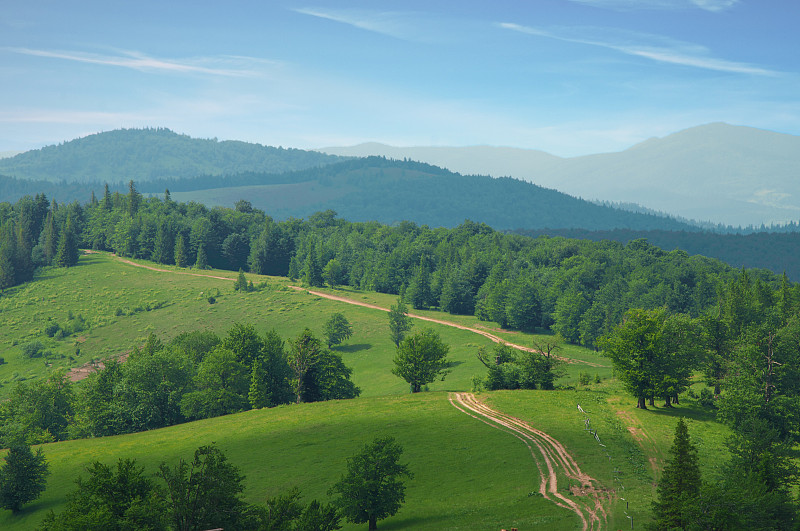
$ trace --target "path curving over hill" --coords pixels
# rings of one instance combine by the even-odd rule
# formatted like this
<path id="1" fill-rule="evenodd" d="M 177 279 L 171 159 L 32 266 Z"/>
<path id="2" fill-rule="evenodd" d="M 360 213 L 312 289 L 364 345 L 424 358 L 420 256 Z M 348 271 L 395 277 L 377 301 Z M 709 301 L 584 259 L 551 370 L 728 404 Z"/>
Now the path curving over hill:
<path id="1" fill-rule="evenodd" d="M 496 343 L 507 345 L 515 349 L 523 351 L 542 354 L 540 350 L 509 342 L 487 331 L 459 324 L 454 322 L 420 315 L 411 313 L 407 313 L 409 317 L 421 320 L 472 332 L 483 336 Z M 373 309 L 389 312 L 390 309 L 376 305 L 318 291 L 309 290 L 298 286 L 288 286 L 296 291 L 305 291 L 310 294 L 328 299 Z M 586 361 L 562 357 L 555 358 L 568 363 L 583 364 L 593 367 L 602 367 L 605 365 Z"/>
<path id="2" fill-rule="evenodd" d="M 523 441 L 529 449 L 538 469 L 541 480 L 538 492 L 546 499 L 576 514 L 580 520 L 583 530 L 600 530 L 607 525 L 607 514 L 604 503 L 609 501 L 606 491 L 602 490 L 596 480 L 583 472 L 561 443 L 546 433 L 531 426 L 522 420 L 492 409 L 475 398 L 472 393 L 449 393 L 449 402 L 459 410 L 493 427 L 509 433 Z M 566 475 L 570 483 L 570 495 L 565 495 L 558 491 L 558 474 Z"/>

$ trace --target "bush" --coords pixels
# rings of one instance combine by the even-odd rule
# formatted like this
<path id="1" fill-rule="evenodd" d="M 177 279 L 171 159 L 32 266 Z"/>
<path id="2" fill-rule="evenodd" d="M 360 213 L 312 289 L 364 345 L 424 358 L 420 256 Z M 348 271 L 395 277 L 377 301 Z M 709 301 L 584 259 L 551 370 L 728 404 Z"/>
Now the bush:
<path id="1" fill-rule="evenodd" d="M 118 317 L 123 315 L 124 313 L 123 309 L 119 307 L 117 307 L 115 311 L 115 316 L 117 316 Z"/>
<path id="2" fill-rule="evenodd" d="M 712 392 L 710 388 L 707 387 L 702 389 L 699 398 L 698 402 L 702 407 L 711 408 L 716 408 L 714 401 L 714 397 Z"/>
<path id="3" fill-rule="evenodd" d="M 585 386 L 589 385 L 591 381 L 591 377 L 590 377 L 589 373 L 584 372 L 580 372 L 579 377 L 579 384 Z"/>
<path id="4" fill-rule="evenodd" d="M 216 300 L 216 298 L 212 296 L 209 296 L 207 299 L 208 303 L 211 304 L 215 304 Z"/>
<path id="5" fill-rule="evenodd" d="M 41 342 L 37 341 L 33 341 L 22 346 L 22 352 L 23 356 L 30 359 L 34 358 L 38 358 L 42 356 L 43 352 L 44 346 Z"/>
<path id="6" fill-rule="evenodd" d="M 55 322 L 52 322 L 46 326 L 44 330 L 45 335 L 49 337 L 54 337 L 56 334 L 61 328 L 59 324 Z"/>

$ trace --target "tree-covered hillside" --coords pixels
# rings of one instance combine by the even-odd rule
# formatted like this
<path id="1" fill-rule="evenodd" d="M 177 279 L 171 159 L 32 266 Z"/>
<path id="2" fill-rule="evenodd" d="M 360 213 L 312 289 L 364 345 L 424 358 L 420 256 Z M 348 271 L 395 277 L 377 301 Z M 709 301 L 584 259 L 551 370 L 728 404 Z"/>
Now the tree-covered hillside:
<path id="1" fill-rule="evenodd" d="M 245 172 L 284 172 L 324 165 L 339 160 L 339 157 L 303 150 L 278 148 L 237 141 L 219 141 L 215 139 L 197 139 L 175 133 L 168 129 L 124 129 L 95 134 L 60 144 L 26 152 L 10 158 L 0 159 L 0 174 L 28 180 L 98 182 L 121 183 L 132 179 L 141 182 L 163 178 L 186 178 L 201 175 L 218 175 Z"/>
<path id="2" fill-rule="evenodd" d="M 778 273 L 785 272 L 792 281 L 800 281 L 800 234 L 794 230 L 779 232 L 768 230 L 743 234 L 720 234 L 709 232 L 665 231 L 661 230 L 643 231 L 624 229 L 617 229 L 609 231 L 598 231 L 579 229 L 549 229 L 547 230 L 520 230 L 515 232 L 533 237 L 544 235 L 583 239 L 595 241 L 610 240 L 624 244 L 637 239 L 646 239 L 652 244 L 667 251 L 681 249 L 692 255 L 701 255 L 719 259 L 735 267 L 756 268 L 766 269 Z"/>
<path id="3" fill-rule="evenodd" d="M 147 185 L 142 189 L 161 194 L 166 187 L 180 200 L 201 202 L 210 206 L 231 206 L 237 199 L 246 198 L 255 207 L 267 211 L 277 219 L 308 216 L 316 212 L 332 209 L 347 219 L 355 221 L 377 221 L 389 224 L 406 220 L 431 226 L 455 227 L 466 219 L 488 224 L 497 229 L 540 228 L 552 227 L 565 228 L 588 227 L 595 229 L 625 228 L 679 230 L 694 230 L 691 225 L 661 216 L 634 213 L 589 202 L 517 179 L 457 174 L 441 168 L 418 162 L 390 160 L 379 156 L 341 162 L 333 165 L 279 175 L 248 174 L 226 177 L 212 190 L 206 190 L 214 185 L 207 178 L 179 181 L 161 181 Z"/>
<path id="4" fill-rule="evenodd" d="M 178 266 L 211 267 L 304 279 L 310 285 L 345 285 L 386 293 L 403 294 L 414 308 L 435 307 L 454 314 L 470 314 L 514 329 L 549 329 L 571 342 L 594 347 L 596 339 L 618 323 L 628 308 L 663 308 L 698 316 L 716 303 L 719 290 L 737 274 L 737 270 L 718 261 L 677 251 L 666 252 L 642 240 L 620 243 L 541 237 L 536 239 L 497 232 L 485 224 L 466 221 L 454 229 L 432 228 L 405 221 L 391 227 L 377 222 L 349 222 L 338 218 L 333 210 L 314 214 L 305 221 L 294 219 L 278 222 L 241 200 L 234 209 L 206 207 L 195 203 L 177 203 L 169 197 L 144 199 L 132 183 L 127 195 L 106 193 L 86 206 L 50 204 L 41 194 L 0 210 L 0 279 L 4 288 L 31 278 L 34 266 L 50 264 L 70 265 L 76 245 Z M 764 270 L 750 273 L 755 281 L 778 287 L 781 278 Z"/>

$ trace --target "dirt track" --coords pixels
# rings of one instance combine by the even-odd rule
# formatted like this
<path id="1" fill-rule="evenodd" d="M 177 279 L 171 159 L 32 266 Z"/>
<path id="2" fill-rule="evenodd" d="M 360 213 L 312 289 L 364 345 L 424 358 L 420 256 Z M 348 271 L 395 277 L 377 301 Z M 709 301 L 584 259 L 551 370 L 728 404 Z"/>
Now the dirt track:
<path id="1" fill-rule="evenodd" d="M 529 449 L 536 463 L 541 480 L 539 491 L 544 498 L 575 513 L 581 521 L 583 530 L 599 530 L 607 525 L 607 514 L 603 503 L 609 500 L 605 492 L 598 488 L 596 480 L 582 472 L 573 458 L 559 441 L 519 419 L 494 410 L 477 400 L 472 393 L 450 393 L 449 398 L 452 405 L 461 411 L 493 427 L 510 433 L 524 442 Z M 559 492 L 557 482 L 559 469 L 569 479 L 571 486 L 570 493 L 576 500 Z M 573 481 L 579 485 L 572 485 Z"/>
<path id="2" fill-rule="evenodd" d="M 516 349 L 529 352 L 541 353 L 539 350 L 521 345 L 509 342 L 487 331 L 463 325 L 450 321 L 442 320 L 416 314 L 408 313 L 409 317 L 448 326 L 482 335 L 487 338 L 496 343 L 504 344 Z M 373 309 L 389 312 L 389 309 L 380 306 L 322 292 L 310 290 L 296 286 L 288 286 L 291 288 L 300 291 L 305 291 L 313 295 L 328 299 Z M 568 358 L 556 357 L 558 359 L 567 363 L 584 364 L 593 367 L 602 367 L 602 364 Z"/>

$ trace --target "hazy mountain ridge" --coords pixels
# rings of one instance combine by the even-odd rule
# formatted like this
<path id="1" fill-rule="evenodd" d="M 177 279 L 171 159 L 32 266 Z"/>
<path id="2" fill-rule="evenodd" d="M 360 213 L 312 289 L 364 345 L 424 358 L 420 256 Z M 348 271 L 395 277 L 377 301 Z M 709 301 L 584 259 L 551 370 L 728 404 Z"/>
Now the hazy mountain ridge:
<path id="1" fill-rule="evenodd" d="M 6 159 L 0 159 L 0 174 L 24 180 L 38 180 L 74 182 L 103 182 L 116 183 L 131 180 L 142 182 L 162 178 L 187 178 L 202 175 L 221 175 L 252 171 L 277 173 L 304 169 L 339 161 L 339 157 L 306 150 L 277 148 L 239 141 L 219 141 L 215 139 L 197 139 L 162 128 L 152 129 L 122 129 L 95 134 L 35 150 L 28 151 Z"/>
<path id="2" fill-rule="evenodd" d="M 350 148 L 324 148 L 319 151 L 345 156 L 371 154 L 419 160 L 442 166 L 457 172 L 477 172 L 494 176 L 512 176 L 583 198 L 622 203 L 635 203 L 656 211 L 666 212 L 683 218 L 739 226 L 781 223 L 800 219 L 800 137 L 723 123 L 714 123 L 688 129 L 660 138 L 651 138 L 621 152 L 562 158 L 534 150 L 480 146 L 463 148 L 431 147 L 398 148 L 376 144 L 361 145 Z"/>

